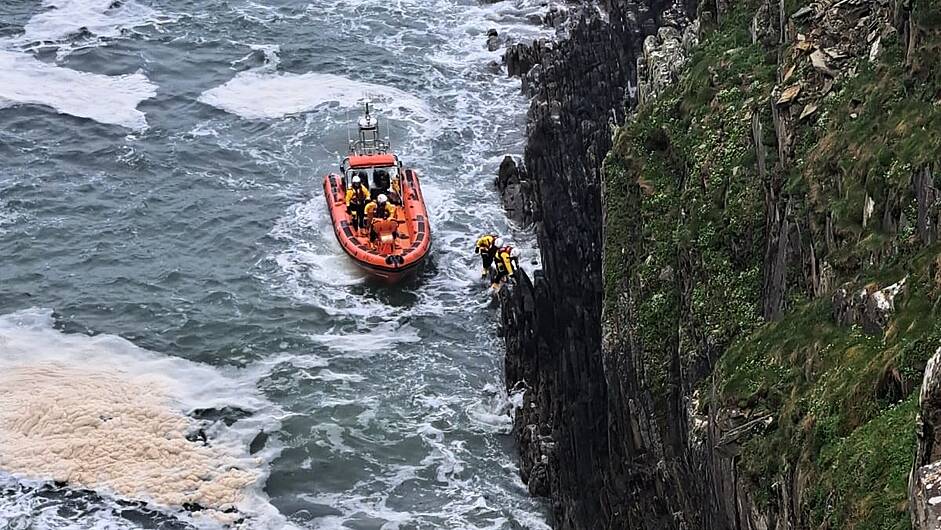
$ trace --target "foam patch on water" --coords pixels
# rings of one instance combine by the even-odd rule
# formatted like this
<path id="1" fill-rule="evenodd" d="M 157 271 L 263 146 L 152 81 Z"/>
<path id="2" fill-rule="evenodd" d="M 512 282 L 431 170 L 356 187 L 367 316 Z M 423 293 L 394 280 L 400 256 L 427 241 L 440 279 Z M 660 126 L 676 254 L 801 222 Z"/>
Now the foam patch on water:
<path id="1" fill-rule="evenodd" d="M 120 36 L 125 29 L 146 25 L 158 21 L 157 13 L 150 8 L 133 1 L 99 0 L 46 0 L 42 3 L 45 10 L 31 18 L 24 27 L 24 33 L 15 38 L 16 42 L 25 44 L 55 42 L 84 33 L 106 38 Z"/>
<path id="2" fill-rule="evenodd" d="M 474 403 L 465 410 L 469 418 L 475 422 L 479 428 L 485 431 L 505 434 L 509 434 L 512 430 L 515 412 L 522 404 L 522 393 L 508 395 L 503 389 L 494 384 L 488 384 L 483 388 L 484 398 Z"/>
<path id="3" fill-rule="evenodd" d="M 518 477 L 516 455 L 506 451 L 504 439 L 521 396 L 503 391 L 498 347 L 487 345 L 495 324 L 486 283 L 480 279 L 480 259 L 473 254 L 473 243 L 479 232 L 495 231 L 526 247 L 529 236 L 507 221 L 491 182 L 505 153 L 522 151 L 526 101 L 519 91 L 519 81 L 501 75 L 500 53 L 486 50 L 487 29 L 492 27 L 511 42 L 543 34 L 528 19 L 546 7 L 540 1 L 522 0 L 484 5 L 443 0 L 364 1 L 360 3 L 322 2 L 307 9 L 312 22 L 340 28 L 358 44 L 383 49 L 382 59 L 395 67 L 378 79 L 369 68 L 351 69 L 358 64 L 370 64 L 354 54 L 334 60 L 363 81 L 401 87 L 419 96 L 430 108 L 419 113 L 384 102 L 376 110 L 383 125 L 406 117 L 403 134 L 395 139 L 395 152 L 419 172 L 430 215 L 434 244 L 429 266 L 416 283 L 388 288 L 367 283 L 336 243 L 323 202 L 319 174 L 311 177 L 303 198 L 295 198 L 269 234 L 275 245 L 263 262 L 260 280 L 329 316 L 306 336 L 327 350 L 332 369 L 298 377 L 296 384 L 315 389 L 304 400 L 321 420 L 313 430 L 314 460 L 297 459 L 296 466 L 317 466 L 324 458 L 369 463 L 370 476 L 334 477 L 335 482 L 295 496 L 318 506 L 312 525 L 317 528 L 547 528 L 545 511 Z M 297 130 L 306 150 L 293 151 L 273 166 L 282 173 L 334 166 L 346 146 L 336 140 L 344 126 L 355 125 L 355 113 L 342 114 L 361 97 L 354 85 L 353 93 L 313 99 L 316 112 L 272 124 L 284 137 Z M 293 83 L 301 74 L 275 74 L 279 50 L 246 44 L 253 52 L 232 66 L 256 68 L 233 79 L 289 77 Z M 292 9 L 249 10 L 266 24 Z M 251 101 L 251 105 L 268 106 L 268 101 Z M 253 97 L 266 97 L 257 87 Z M 308 90 L 301 81 L 293 89 Z"/>
<path id="4" fill-rule="evenodd" d="M 140 500 L 188 518 L 179 508 L 187 505 L 203 507 L 193 517 L 206 524 L 231 523 L 244 517 L 254 527 L 280 526 L 284 523 L 261 490 L 267 474 L 267 461 L 274 456 L 273 450 L 249 456 L 247 441 L 261 430 L 278 427 L 270 418 L 274 407 L 264 400 L 252 383 L 209 366 L 150 352 L 116 336 L 67 334 L 54 330 L 50 311 L 27 310 L 0 317 L 0 470 L 17 478 L 60 482 L 72 487 L 90 489 L 106 497 Z M 249 415 L 228 426 L 218 422 L 208 424 L 187 415 L 198 409 L 223 410 L 227 408 L 245 411 Z M 201 429 L 209 438 L 205 444 L 192 435 Z"/>
<path id="5" fill-rule="evenodd" d="M 367 328 L 350 331 L 335 328 L 326 333 L 311 335 L 312 339 L 324 345 L 332 351 L 347 353 L 353 352 L 362 355 L 367 355 L 390 350 L 398 344 L 412 344 L 422 342 L 417 329 L 410 325 L 390 321 L 371 325 Z"/>
<path id="6" fill-rule="evenodd" d="M 205 92 L 199 97 L 199 101 L 247 119 L 273 119 L 314 110 L 331 103 L 344 108 L 356 108 L 363 97 L 368 97 L 380 104 L 384 109 L 384 117 L 424 123 L 431 118 L 431 111 L 427 104 L 419 98 L 400 89 L 386 86 L 353 80 L 339 75 L 320 73 L 307 73 L 303 74 L 276 72 L 267 67 L 240 72 L 229 82 Z"/>
<path id="7" fill-rule="evenodd" d="M 141 73 L 117 76 L 111 76 L 82 72 L 41 62 L 28 54 L 0 50 L 0 109 L 21 105 L 38 105 L 51 108 L 61 113 L 94 120 L 101 123 L 118 125 L 135 130 L 145 130 L 147 126 L 145 114 L 136 108 L 141 102 L 155 96 L 157 87 Z"/>

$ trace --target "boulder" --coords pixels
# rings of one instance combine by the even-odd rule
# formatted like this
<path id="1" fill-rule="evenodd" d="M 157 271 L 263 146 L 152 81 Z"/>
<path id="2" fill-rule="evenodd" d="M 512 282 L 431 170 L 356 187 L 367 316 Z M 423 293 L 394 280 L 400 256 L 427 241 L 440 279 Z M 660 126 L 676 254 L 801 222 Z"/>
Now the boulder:
<path id="1" fill-rule="evenodd" d="M 509 217 L 515 221 L 524 225 L 531 225 L 535 220 L 536 204 L 533 183 L 527 176 L 524 168 L 520 166 L 512 156 L 506 155 L 500 166 L 495 182 L 496 187 L 501 196 L 502 203 Z"/>
<path id="2" fill-rule="evenodd" d="M 698 42 L 698 24 L 680 23 L 680 15 L 673 15 L 674 23 L 686 29 L 682 31 L 671 25 L 660 27 L 656 34 L 647 36 L 643 43 L 643 53 L 637 60 L 637 101 L 640 106 L 654 99 L 667 88 L 674 84 L 681 70 L 688 60 L 690 51 Z"/>
<path id="3" fill-rule="evenodd" d="M 487 47 L 488 51 L 496 51 L 501 47 L 503 43 L 503 39 L 499 35 L 496 29 L 492 28 L 488 30 L 487 37 Z"/>
<path id="4" fill-rule="evenodd" d="M 895 298 L 904 290 L 907 277 L 889 286 L 881 289 L 876 286 L 868 286 L 856 289 L 846 286 L 836 290 L 832 297 L 833 316 L 838 323 L 845 326 L 859 326 L 868 334 L 879 334 L 883 333 L 890 320 L 895 308 Z"/>

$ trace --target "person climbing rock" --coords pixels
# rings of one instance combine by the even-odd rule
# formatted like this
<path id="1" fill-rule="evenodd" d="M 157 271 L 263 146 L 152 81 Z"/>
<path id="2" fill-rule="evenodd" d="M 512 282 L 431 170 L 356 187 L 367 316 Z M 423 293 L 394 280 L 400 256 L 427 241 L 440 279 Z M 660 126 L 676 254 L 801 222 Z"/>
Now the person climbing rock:
<path id="1" fill-rule="evenodd" d="M 366 227 L 365 209 L 370 199 L 370 192 L 363 183 L 359 175 L 353 175 L 351 187 L 347 190 L 345 199 L 347 207 L 347 212 L 351 215 L 354 226 L 358 230 Z"/>
<path id="2" fill-rule="evenodd" d="M 496 254 L 494 262 L 494 266 L 495 273 L 492 274 L 491 285 L 495 290 L 499 290 L 503 283 L 509 279 L 514 277 L 516 271 L 519 267 L 519 258 L 520 254 L 519 250 L 509 246 L 500 247 Z"/>
<path id="3" fill-rule="evenodd" d="M 484 234 L 479 237 L 476 242 L 474 252 L 481 256 L 482 264 L 482 269 L 481 278 L 486 277 L 493 263 L 502 240 L 496 234 Z"/>

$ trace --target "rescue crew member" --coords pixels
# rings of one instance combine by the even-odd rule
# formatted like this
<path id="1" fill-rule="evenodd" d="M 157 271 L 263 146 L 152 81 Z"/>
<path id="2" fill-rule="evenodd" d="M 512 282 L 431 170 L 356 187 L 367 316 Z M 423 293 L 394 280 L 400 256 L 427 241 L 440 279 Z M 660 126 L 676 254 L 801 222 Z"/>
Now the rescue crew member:
<path id="1" fill-rule="evenodd" d="M 379 237 L 373 228 L 373 221 L 379 219 L 394 220 L 396 211 L 394 206 L 388 202 L 388 197 L 384 194 L 379 194 L 375 201 L 370 202 L 365 208 L 365 214 L 369 224 L 370 229 L 369 240 L 374 241 Z"/>
<path id="2" fill-rule="evenodd" d="M 503 281 L 514 277 L 516 269 L 519 267 L 519 250 L 506 246 L 498 250 L 495 258 L 496 272 L 492 280 L 492 287 L 497 288 Z"/>
<path id="3" fill-rule="evenodd" d="M 374 188 L 372 189 L 373 195 L 386 194 L 390 193 L 390 187 L 391 183 L 389 174 L 384 170 L 378 169 L 374 171 L 373 178 L 373 182 Z"/>
<path id="4" fill-rule="evenodd" d="M 395 205 L 399 206 L 403 205 L 401 193 L 400 177 L 393 177 L 391 181 L 391 188 L 388 194 L 390 202 Z"/>
<path id="5" fill-rule="evenodd" d="M 476 242 L 474 252 L 481 256 L 482 264 L 482 269 L 481 278 L 486 277 L 493 263 L 502 242 L 503 241 L 494 234 L 484 234 L 478 238 Z"/>
<path id="6" fill-rule="evenodd" d="M 366 227 L 365 209 L 370 199 L 370 193 L 366 186 L 362 184 L 361 179 L 359 175 L 354 175 L 351 180 L 351 187 L 347 190 L 345 199 L 348 212 L 353 219 L 355 228 L 361 229 Z"/>

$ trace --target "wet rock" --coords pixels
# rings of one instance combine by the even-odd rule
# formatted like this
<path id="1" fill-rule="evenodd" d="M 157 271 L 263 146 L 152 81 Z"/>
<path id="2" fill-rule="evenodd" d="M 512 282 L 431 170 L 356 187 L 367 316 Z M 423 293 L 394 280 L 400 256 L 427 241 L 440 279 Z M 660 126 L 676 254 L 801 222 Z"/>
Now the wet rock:
<path id="1" fill-rule="evenodd" d="M 234 407 L 215 408 L 195 409 L 188 415 L 195 419 L 212 422 L 221 421 L 227 426 L 231 426 L 236 422 L 250 416 L 251 412 Z"/>
<path id="2" fill-rule="evenodd" d="M 505 371 L 508 388 L 526 388 L 523 407 L 515 414 L 514 431 L 520 446 L 522 475 L 533 493 L 549 496 L 558 528 L 622 528 L 631 520 L 637 529 L 659 528 L 677 512 L 685 512 L 672 497 L 658 499 L 657 486 L 651 481 L 658 454 L 651 450 L 647 456 L 627 454 L 630 437 L 615 428 L 610 414 L 624 421 L 639 410 L 628 405 L 628 398 L 609 388 L 603 362 L 601 347 L 601 164 L 611 146 L 611 126 L 625 119 L 625 107 L 633 106 L 638 60 L 644 52 L 644 39 L 653 35 L 658 45 L 650 49 L 656 72 L 670 72 L 680 58 L 679 52 L 698 38 L 697 32 L 684 33 L 688 17 L 684 5 L 654 0 L 606 2 L 603 16 L 593 6 L 572 8 L 564 40 L 552 44 L 545 41 L 511 46 L 504 55 L 509 75 L 521 76 L 524 92 L 532 98 L 528 118 L 528 141 L 522 165 L 534 191 L 535 226 L 544 268 L 531 276 L 520 274 L 516 284 L 501 292 L 501 325 L 507 350 Z M 649 86 L 663 87 L 670 75 L 665 73 Z M 513 182 L 511 166 L 507 162 L 507 182 Z"/>
<path id="3" fill-rule="evenodd" d="M 200 428 L 195 431 L 188 433 L 185 437 L 188 441 L 193 442 L 198 442 L 205 446 L 208 445 L 208 438 L 206 434 L 204 429 Z"/>
<path id="4" fill-rule="evenodd" d="M 499 35 L 496 29 L 492 28 L 488 30 L 487 37 L 487 47 L 488 51 L 496 51 L 501 47 L 503 43 L 503 39 Z"/>
<path id="5" fill-rule="evenodd" d="M 561 28 L 570 21 L 571 11 L 565 4 L 555 4 L 550 6 L 545 16 L 541 18 L 541 23 L 547 26 L 555 28 Z"/>
<path id="6" fill-rule="evenodd" d="M 267 432 L 261 431 L 254 437 L 250 444 L 249 449 L 250 454 L 255 454 L 263 450 L 268 440 L 269 436 Z"/>
<path id="7" fill-rule="evenodd" d="M 517 43 L 510 46 L 504 55 L 504 62 L 507 67 L 507 72 L 510 77 L 522 77 L 524 84 L 524 93 L 530 93 L 527 89 L 527 77 L 531 72 L 535 66 L 541 62 L 543 57 L 551 54 L 552 44 L 542 40 L 538 40 L 529 44 L 521 43 Z"/>
<path id="8" fill-rule="evenodd" d="M 496 187 L 501 196 L 502 203 L 510 218 L 524 225 L 531 225 L 535 220 L 536 208 L 534 183 L 527 177 L 525 169 L 519 165 L 513 157 L 507 155 L 501 164 L 495 182 Z"/>

